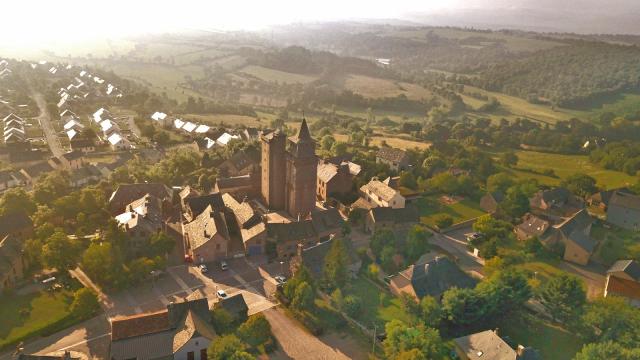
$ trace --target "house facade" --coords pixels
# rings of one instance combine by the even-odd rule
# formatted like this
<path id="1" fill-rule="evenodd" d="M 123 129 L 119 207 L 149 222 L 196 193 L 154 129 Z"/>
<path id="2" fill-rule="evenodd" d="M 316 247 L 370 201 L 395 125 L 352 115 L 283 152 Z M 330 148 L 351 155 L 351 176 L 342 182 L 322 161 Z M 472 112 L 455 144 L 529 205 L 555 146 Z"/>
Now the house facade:
<path id="1" fill-rule="evenodd" d="M 640 196 L 629 193 L 618 191 L 611 196 L 607 209 L 607 222 L 626 229 L 636 231 L 640 231 Z"/>
<path id="2" fill-rule="evenodd" d="M 389 166 L 391 170 L 398 172 L 407 169 L 409 165 L 409 158 L 407 154 L 404 150 L 387 147 L 383 147 L 379 149 L 376 155 L 376 162 L 385 164 Z"/>
<path id="3" fill-rule="evenodd" d="M 399 191 L 392 188 L 386 184 L 375 178 L 368 183 L 364 185 L 360 188 L 360 194 L 363 200 L 364 200 L 372 207 L 380 207 L 403 208 L 405 207 L 405 198 L 401 195 Z"/>

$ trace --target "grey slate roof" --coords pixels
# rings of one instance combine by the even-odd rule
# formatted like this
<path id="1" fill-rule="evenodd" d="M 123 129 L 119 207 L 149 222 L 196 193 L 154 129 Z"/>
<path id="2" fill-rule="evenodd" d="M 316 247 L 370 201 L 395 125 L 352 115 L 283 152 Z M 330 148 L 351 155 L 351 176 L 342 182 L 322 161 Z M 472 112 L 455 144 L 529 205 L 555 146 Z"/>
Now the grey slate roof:
<path id="1" fill-rule="evenodd" d="M 447 290 L 453 287 L 462 288 L 471 288 L 475 286 L 476 281 L 463 271 L 447 257 L 443 256 L 439 256 L 432 260 L 428 261 L 420 261 L 394 276 L 391 281 L 396 281 L 401 284 L 406 281 L 410 282 L 416 294 L 419 298 L 429 295 L 437 298 Z M 397 286 L 401 288 L 405 286 Z"/>
<path id="2" fill-rule="evenodd" d="M 238 315 L 247 316 L 248 306 L 244 298 L 242 293 L 238 293 L 238 294 L 231 296 L 216 303 L 216 308 L 222 308 L 229 312 L 230 314 L 234 315 Z"/>
<path id="3" fill-rule="evenodd" d="M 399 162 L 403 161 L 407 159 L 407 155 L 404 150 L 387 147 L 381 147 L 377 153 L 377 157 L 382 159 L 394 162 Z"/>
<path id="4" fill-rule="evenodd" d="M 606 273 L 624 272 L 636 281 L 640 282 L 640 265 L 637 261 L 633 260 L 617 260 Z"/>
<path id="5" fill-rule="evenodd" d="M 213 193 L 208 195 L 188 197 L 184 200 L 185 204 L 190 210 L 194 217 L 200 214 L 210 205 L 214 211 L 220 211 L 224 209 L 224 204 L 221 193 Z"/>

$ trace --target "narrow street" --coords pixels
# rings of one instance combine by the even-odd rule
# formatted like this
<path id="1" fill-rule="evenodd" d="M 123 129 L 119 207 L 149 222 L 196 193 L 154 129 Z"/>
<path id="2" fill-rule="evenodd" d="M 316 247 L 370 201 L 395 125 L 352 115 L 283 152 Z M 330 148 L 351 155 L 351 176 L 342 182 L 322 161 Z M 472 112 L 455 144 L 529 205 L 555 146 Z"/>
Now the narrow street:
<path id="1" fill-rule="evenodd" d="M 47 143 L 53 156 L 59 157 L 66 152 L 61 145 L 56 132 L 51 121 L 51 116 L 47 108 L 47 104 L 43 94 L 37 91 L 31 86 L 31 90 L 32 96 L 38 106 L 40 113 L 37 118 L 38 121 L 43 131 Z"/>

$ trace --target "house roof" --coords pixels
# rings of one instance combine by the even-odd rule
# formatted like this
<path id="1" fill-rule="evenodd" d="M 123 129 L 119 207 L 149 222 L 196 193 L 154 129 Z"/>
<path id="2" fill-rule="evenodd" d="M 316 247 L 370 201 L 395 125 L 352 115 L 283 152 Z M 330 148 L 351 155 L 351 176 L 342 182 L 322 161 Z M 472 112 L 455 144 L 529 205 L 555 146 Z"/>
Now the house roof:
<path id="1" fill-rule="evenodd" d="M 226 132 L 225 132 L 216 139 L 216 143 L 223 145 L 227 145 L 231 140 L 235 139 L 239 139 L 241 138 L 237 135 L 232 135 Z"/>
<path id="2" fill-rule="evenodd" d="M 615 295 L 625 297 L 631 299 L 640 300 L 640 282 L 634 281 L 613 276 L 609 276 L 606 286 L 607 294 Z"/>
<path id="3" fill-rule="evenodd" d="M 380 207 L 372 208 L 370 211 L 372 217 L 375 222 L 392 222 L 396 224 L 407 223 L 417 223 L 420 219 L 418 211 L 414 207 L 408 206 L 410 207 L 400 208 L 396 209 L 388 207 Z"/>
<path id="4" fill-rule="evenodd" d="M 311 217 L 311 221 L 315 230 L 317 234 L 321 235 L 327 232 L 335 232 L 341 229 L 344 223 L 344 220 L 336 208 L 331 208 L 324 210 L 319 210 L 312 212 Z"/>
<path id="5" fill-rule="evenodd" d="M 317 167 L 317 178 L 323 182 L 327 183 L 334 177 L 338 174 L 338 166 L 334 164 L 328 162 L 320 161 Z"/>
<path id="6" fill-rule="evenodd" d="M 193 216 L 196 216 L 203 212 L 210 205 L 214 210 L 219 211 L 223 210 L 225 205 L 221 193 L 206 194 L 208 195 L 186 197 L 188 198 L 184 199 L 185 205 L 190 211 Z"/>
<path id="7" fill-rule="evenodd" d="M 550 223 L 543 219 L 532 214 L 526 214 L 523 219 L 521 224 L 517 225 L 517 229 L 526 234 L 528 237 L 539 236 L 543 235 L 550 227 Z"/>
<path id="8" fill-rule="evenodd" d="M 196 249 L 205 244 L 219 233 L 224 239 L 229 239 L 228 229 L 224 215 L 221 211 L 215 211 L 209 204 L 204 211 L 198 215 L 190 222 L 184 225 L 184 231 L 189 237 L 189 241 L 191 245 L 192 249 Z"/>
<path id="9" fill-rule="evenodd" d="M 32 165 L 21 170 L 27 174 L 27 175 L 33 179 L 37 178 L 45 173 L 53 171 L 54 169 L 47 161 L 43 161 Z"/>
<path id="10" fill-rule="evenodd" d="M 404 150 L 387 147 L 383 147 L 378 150 L 376 157 L 389 161 L 396 162 L 401 162 L 407 159 L 407 155 Z"/>
<path id="11" fill-rule="evenodd" d="M 606 273 L 613 273 L 622 272 L 626 274 L 633 279 L 638 282 L 640 282 L 640 263 L 634 260 L 617 260 Z"/>
<path id="12" fill-rule="evenodd" d="M 609 202 L 609 206 L 617 206 L 622 207 L 633 210 L 640 211 L 640 196 L 629 193 L 622 192 L 617 190 L 612 196 Z"/>
<path id="13" fill-rule="evenodd" d="M 364 185 L 360 189 L 361 191 L 368 194 L 373 194 L 385 201 L 390 201 L 396 194 L 398 192 L 386 184 L 376 179 L 372 179 L 370 182 Z"/>
<path id="14" fill-rule="evenodd" d="M 80 151 L 75 150 L 73 151 L 62 154 L 62 158 L 63 157 L 68 161 L 72 161 L 77 160 L 83 158 L 84 154 Z"/>
<path id="15" fill-rule="evenodd" d="M 307 239 L 316 237 L 316 231 L 310 219 L 297 222 L 281 223 L 268 223 L 266 225 L 268 236 L 277 242 L 300 241 Z"/>
<path id="16" fill-rule="evenodd" d="M 237 294 L 226 298 L 216 304 L 216 308 L 220 307 L 226 310 L 232 314 L 242 314 L 242 313 L 246 314 L 248 310 L 248 306 L 244 298 L 242 293 L 237 293 Z"/>
<path id="17" fill-rule="evenodd" d="M 231 165 L 240 171 L 241 170 L 245 169 L 250 166 L 258 163 L 260 159 L 260 154 L 255 150 L 244 150 L 238 151 L 232 156 L 224 162 Z"/>
<path id="18" fill-rule="evenodd" d="M 113 212 L 114 211 L 124 212 L 126 206 L 136 200 L 142 198 L 145 194 L 150 194 L 162 200 L 171 200 L 173 197 L 173 191 L 161 183 L 136 183 L 134 184 L 121 184 L 112 194 L 109 200 L 109 205 Z"/>
<path id="19" fill-rule="evenodd" d="M 238 187 L 248 187 L 253 185 L 252 178 L 251 180 L 251 175 L 244 175 L 242 176 L 231 177 L 225 178 L 218 178 L 216 181 L 216 185 L 219 191 L 222 192 L 226 189 Z"/>
<path id="20" fill-rule="evenodd" d="M 169 316 L 168 310 L 163 310 L 158 312 L 152 313 L 141 314 L 125 317 L 116 318 L 111 320 L 111 335 L 112 341 L 160 332 L 170 329 Z"/>
<path id="21" fill-rule="evenodd" d="M 596 201 L 601 202 L 606 206 L 608 206 L 611 198 L 616 192 L 629 193 L 631 193 L 629 189 L 625 187 L 622 188 L 603 191 L 598 192 L 590 196 L 591 199 Z"/>
<path id="22" fill-rule="evenodd" d="M 443 256 L 439 256 L 434 259 L 429 260 L 425 259 L 421 259 L 417 262 L 395 276 L 391 280 L 399 288 L 403 288 L 408 285 L 412 287 L 416 295 L 420 298 L 429 295 L 437 298 L 447 290 L 453 287 L 462 288 L 473 288 L 477 282 L 463 271 L 447 257 Z"/>
<path id="23" fill-rule="evenodd" d="M 506 360 L 515 360 L 518 358 L 515 350 L 513 349 L 501 338 L 492 330 L 487 330 L 485 331 L 465 336 L 454 339 L 455 345 L 466 354 L 469 359 Z"/>
<path id="24" fill-rule="evenodd" d="M 163 221 L 162 202 L 159 198 L 149 194 L 146 194 L 142 197 L 134 201 L 126 207 L 126 211 L 115 217 L 119 224 L 126 225 L 128 229 L 132 229 L 138 227 L 145 229 L 150 233 L 152 233 L 161 226 Z"/>

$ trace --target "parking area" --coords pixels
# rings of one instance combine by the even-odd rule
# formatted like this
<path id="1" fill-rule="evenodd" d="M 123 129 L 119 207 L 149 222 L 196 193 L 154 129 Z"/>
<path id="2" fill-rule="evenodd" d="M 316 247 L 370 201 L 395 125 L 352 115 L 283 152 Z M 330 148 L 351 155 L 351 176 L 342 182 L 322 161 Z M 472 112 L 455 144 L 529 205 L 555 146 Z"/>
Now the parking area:
<path id="1" fill-rule="evenodd" d="M 107 313 L 109 317 L 131 315 L 162 310 L 171 302 L 179 301 L 195 292 L 207 297 L 211 306 L 219 300 L 216 294 L 217 290 L 223 290 L 229 297 L 241 292 L 249 307 L 249 314 L 258 313 L 276 305 L 272 296 L 276 289 L 275 281 L 270 278 L 269 272 L 261 270 L 260 265 L 244 258 L 228 260 L 228 270 L 222 270 L 219 263 L 207 263 L 208 271 L 203 273 L 199 267 L 190 265 L 182 265 L 170 267 L 153 281 L 149 281 L 134 288 L 128 289 L 109 296 L 109 306 Z"/>

